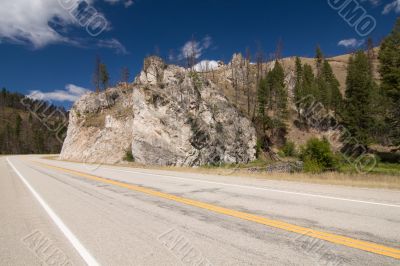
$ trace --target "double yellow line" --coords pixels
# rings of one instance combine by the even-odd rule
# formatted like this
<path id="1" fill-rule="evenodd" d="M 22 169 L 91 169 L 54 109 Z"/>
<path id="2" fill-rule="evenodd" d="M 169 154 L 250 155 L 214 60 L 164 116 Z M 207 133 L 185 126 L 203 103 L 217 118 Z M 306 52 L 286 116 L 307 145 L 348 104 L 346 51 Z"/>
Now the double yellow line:
<path id="1" fill-rule="evenodd" d="M 311 229 L 299 226 L 276 220 L 274 220 L 259 216 L 226 208 L 221 207 L 214 205 L 169 194 L 138 186 L 104 178 L 64 168 L 42 163 L 35 162 L 50 169 L 54 169 L 60 171 L 89 179 L 100 182 L 113 185 L 149 195 L 196 207 L 218 213 L 245 220 L 295 233 L 327 241 L 333 243 L 357 249 L 398 259 L 400 259 L 400 250 L 395 248 L 388 247 L 370 242 L 363 241 L 347 237 L 324 232 Z"/>

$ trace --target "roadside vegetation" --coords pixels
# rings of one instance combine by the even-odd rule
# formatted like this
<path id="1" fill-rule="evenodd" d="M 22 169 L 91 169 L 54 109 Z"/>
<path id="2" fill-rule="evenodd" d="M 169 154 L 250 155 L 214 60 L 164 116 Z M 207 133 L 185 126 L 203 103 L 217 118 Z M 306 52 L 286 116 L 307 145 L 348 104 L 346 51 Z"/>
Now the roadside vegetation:
<path id="1" fill-rule="evenodd" d="M 333 72 L 329 61 L 325 59 L 322 50 L 317 46 L 315 60 L 316 70 L 307 64 L 303 65 L 300 59 L 296 58 L 294 97 L 297 114 L 295 125 L 301 129 L 307 131 L 312 129 L 321 132 L 336 131 L 340 133 L 338 140 L 343 146 L 333 151 L 329 138 L 310 138 L 304 146 L 297 146 L 293 140 L 287 139 L 288 124 L 290 116 L 287 90 L 278 51 L 274 67 L 265 74 L 259 71 L 256 112 L 254 118 L 258 136 L 257 149 L 257 161 L 242 165 L 219 165 L 203 166 L 202 170 L 214 172 L 222 171 L 228 174 L 252 174 L 266 178 L 309 181 L 333 184 L 341 184 L 371 187 L 400 188 L 400 74 L 399 70 L 400 54 L 400 18 L 391 33 L 383 41 L 376 56 L 372 40 L 368 41 L 366 49 L 355 52 L 349 59 L 344 93 L 340 93 L 340 85 Z M 303 169 L 299 173 L 293 174 L 268 173 L 255 169 L 268 169 L 269 165 L 297 162 L 303 162 Z M 360 158 L 366 155 L 372 160 L 372 166 L 365 171 L 359 170 Z M 379 58 L 379 69 L 374 69 L 373 59 Z M 376 80 L 374 74 L 378 70 L 381 80 Z M 324 111 L 314 109 L 316 104 L 323 107 Z M 376 150 L 373 146 L 384 147 L 386 151 Z M 313 112 L 318 112 L 316 116 L 308 116 Z M 261 68 L 261 64 L 256 65 Z"/>
<path id="2" fill-rule="evenodd" d="M 136 161 L 134 159 L 133 153 L 132 155 L 132 151 L 129 147 L 125 152 L 125 156 L 124 156 L 123 160 L 127 162 L 132 162 Z"/>
<path id="3" fill-rule="evenodd" d="M 300 58 L 296 58 L 295 69 L 294 99 L 297 115 L 295 126 L 304 131 L 316 130 L 321 133 L 334 132 L 339 136 L 335 141 L 340 142 L 342 146 L 334 151 L 330 143 L 331 139 L 323 138 L 312 138 L 303 146 L 297 147 L 293 140 L 287 139 L 288 107 L 287 95 L 281 92 L 286 90 L 278 55 L 276 59 L 274 68 L 261 78 L 258 84 L 258 112 L 255 119 L 259 141 L 257 148 L 259 161 L 264 160 L 266 165 L 272 162 L 298 160 L 303 161 L 303 172 L 311 174 L 320 174 L 326 172 L 335 172 L 351 175 L 360 172 L 359 165 L 366 156 L 372 161 L 376 161 L 376 165 L 365 170 L 369 174 L 400 175 L 400 64 L 400 17 L 393 30 L 382 42 L 379 51 L 376 55 L 372 39 L 367 42 L 366 49 L 357 51 L 349 58 L 344 95 L 340 91 L 340 85 L 321 49 L 317 46 L 315 58 L 315 70 L 308 64 L 302 64 Z M 392 150 L 384 152 L 370 147 L 379 146 Z M 374 61 L 377 57 L 379 61 L 379 68 L 375 69 Z M 374 74 L 378 70 L 381 80 L 376 80 Z"/>
<path id="4" fill-rule="evenodd" d="M 0 154 L 41 154 L 58 153 L 61 149 L 63 140 L 67 131 L 68 113 L 63 107 L 58 107 L 50 104 L 44 101 L 31 99 L 21 94 L 11 92 L 5 88 L 0 89 Z"/>

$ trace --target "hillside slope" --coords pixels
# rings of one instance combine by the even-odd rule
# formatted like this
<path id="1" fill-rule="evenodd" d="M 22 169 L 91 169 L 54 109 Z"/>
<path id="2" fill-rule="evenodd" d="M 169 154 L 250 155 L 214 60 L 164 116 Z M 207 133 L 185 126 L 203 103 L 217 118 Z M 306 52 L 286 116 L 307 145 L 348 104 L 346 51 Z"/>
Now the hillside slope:
<path id="1" fill-rule="evenodd" d="M 68 114 L 64 109 L 53 106 L 41 101 L 35 101 L 17 93 L 11 93 L 4 88 L 0 94 L 0 154 L 38 154 L 59 153 L 64 139 L 68 121 Z"/>
<path id="2" fill-rule="evenodd" d="M 220 63 L 217 69 L 211 69 L 203 68 L 201 74 L 215 83 L 229 100 L 244 114 L 251 119 L 255 117 L 257 110 L 257 80 L 259 75 L 264 76 L 266 72 L 274 67 L 275 62 L 270 62 L 264 63 L 260 66 L 247 60 L 240 54 L 235 54 L 230 62 L 226 64 Z M 290 113 L 289 120 L 287 124 L 288 132 L 287 139 L 298 145 L 302 145 L 309 139 L 313 137 L 321 137 L 332 132 L 323 132 L 311 128 L 307 130 L 300 129 L 294 126 L 296 115 L 294 101 L 295 63 L 296 57 L 287 57 L 279 60 L 285 71 L 285 81 L 289 97 L 289 105 Z M 334 73 L 340 84 L 340 90 L 344 96 L 348 61 L 352 54 L 346 54 L 326 59 L 331 66 Z M 375 79 L 379 82 L 378 68 L 379 64 L 378 58 L 379 48 L 373 49 L 373 66 Z M 316 64 L 314 58 L 300 57 L 302 64 L 310 64 L 316 73 Z M 338 146 L 337 143 L 332 143 L 333 146 Z"/>

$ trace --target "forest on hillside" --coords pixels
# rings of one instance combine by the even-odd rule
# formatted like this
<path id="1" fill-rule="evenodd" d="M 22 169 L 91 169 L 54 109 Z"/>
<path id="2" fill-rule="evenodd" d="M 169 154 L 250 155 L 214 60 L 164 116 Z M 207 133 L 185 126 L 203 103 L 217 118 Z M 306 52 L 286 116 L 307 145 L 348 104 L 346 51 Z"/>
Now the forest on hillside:
<path id="1" fill-rule="evenodd" d="M 318 46 L 316 50 L 315 61 L 315 70 L 308 64 L 303 64 L 300 58 L 296 58 L 295 72 L 294 99 L 297 113 L 294 122 L 295 126 L 304 131 L 315 129 L 321 132 L 330 132 L 330 136 L 322 140 L 312 139 L 303 147 L 296 147 L 294 141 L 287 138 L 288 126 L 291 120 L 288 114 L 290 110 L 284 71 L 278 58 L 274 66 L 259 82 L 257 90 L 257 99 L 258 113 L 254 118 L 259 137 L 259 150 L 271 153 L 270 147 L 276 145 L 281 148 L 281 154 L 291 156 L 295 154 L 297 149 L 299 157 L 305 162 L 307 168 L 313 171 L 320 171 L 324 169 L 336 169 L 343 158 L 356 164 L 368 156 L 375 156 L 374 161 L 387 161 L 393 163 L 400 163 L 399 149 L 400 141 L 400 18 L 392 31 L 381 43 L 378 56 L 379 64 L 378 69 L 374 69 L 374 47 L 370 44 L 365 50 L 361 49 L 350 56 L 347 67 L 347 75 L 344 94 L 340 92 L 340 85 L 333 72 L 330 64 Z M 330 147 L 333 142 L 340 142 L 342 147 L 334 154 Z M 376 80 L 373 75 L 377 70 L 381 79 Z M 375 149 L 375 146 L 386 147 L 384 152 Z"/>
<path id="2" fill-rule="evenodd" d="M 19 93 L 11 92 L 4 88 L 0 92 L 0 154 L 39 154 L 60 153 L 68 124 L 68 112 L 62 107 L 58 107 L 50 104 L 44 101 L 34 100 Z"/>

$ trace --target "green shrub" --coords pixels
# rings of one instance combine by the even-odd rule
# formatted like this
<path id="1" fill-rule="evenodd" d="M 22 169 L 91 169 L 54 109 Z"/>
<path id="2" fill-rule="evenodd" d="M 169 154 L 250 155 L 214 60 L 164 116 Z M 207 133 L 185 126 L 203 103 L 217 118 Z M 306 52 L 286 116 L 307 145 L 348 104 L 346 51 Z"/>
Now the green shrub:
<path id="1" fill-rule="evenodd" d="M 379 162 L 388 163 L 399 164 L 400 162 L 400 153 L 390 152 L 378 152 L 376 156 L 379 158 Z"/>
<path id="2" fill-rule="evenodd" d="M 335 155 L 332 151 L 329 143 L 327 139 L 320 140 L 316 138 L 313 138 L 308 141 L 306 145 L 301 149 L 300 158 L 304 163 L 305 167 L 304 167 L 306 172 L 319 172 L 336 169 L 338 165 L 338 161 Z"/>
<path id="3" fill-rule="evenodd" d="M 125 152 L 124 161 L 130 162 L 134 162 L 135 161 L 132 153 L 131 149 L 127 149 Z"/>
<path id="4" fill-rule="evenodd" d="M 319 163 L 315 160 L 311 159 L 309 160 L 305 160 L 304 164 L 304 168 L 303 168 L 305 172 L 310 173 L 311 173 L 315 174 L 320 173 L 324 171 L 324 167 Z"/>
<path id="5" fill-rule="evenodd" d="M 297 156 L 297 152 L 296 147 L 294 142 L 288 141 L 284 145 L 281 150 L 283 155 L 287 157 L 293 157 Z"/>

